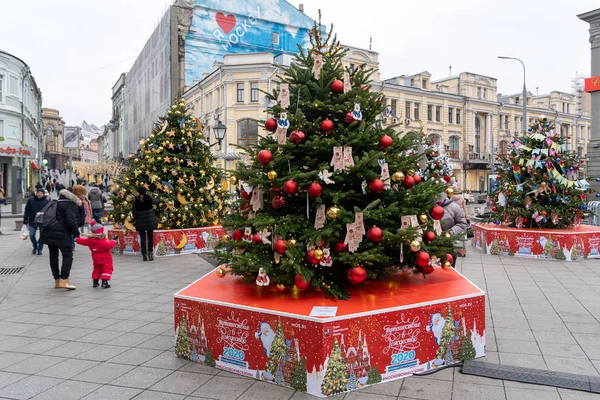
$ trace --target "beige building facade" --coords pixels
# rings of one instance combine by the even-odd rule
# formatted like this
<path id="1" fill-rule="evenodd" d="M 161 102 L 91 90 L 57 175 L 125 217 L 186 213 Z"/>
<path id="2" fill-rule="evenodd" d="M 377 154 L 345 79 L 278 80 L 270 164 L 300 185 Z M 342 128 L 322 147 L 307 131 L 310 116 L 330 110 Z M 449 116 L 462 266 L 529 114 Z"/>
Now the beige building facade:
<path id="1" fill-rule="evenodd" d="M 522 134 L 522 94 L 500 96 L 495 78 L 464 71 L 455 76 L 434 80 L 428 71 L 380 80 L 378 54 L 370 50 L 348 47 L 348 52 L 343 62 L 346 67 L 373 69 L 371 86 L 374 90 L 381 91 L 386 97 L 387 109 L 380 119 L 385 126 L 395 126 L 398 131 L 422 130 L 429 136 L 449 155 L 458 184 L 464 189 L 484 192 L 489 190 L 495 180 L 495 157 L 506 155 L 510 148 L 512 138 Z M 231 170 L 242 156 L 234 145 L 246 146 L 257 141 L 259 135 L 267 134 L 258 124 L 269 116 L 265 113 L 268 103 L 262 90 L 270 93 L 277 88 L 277 77 L 282 65 L 290 65 L 291 55 L 275 56 L 271 53 L 226 55 L 222 63 L 215 63 L 213 70 L 185 92 L 183 98 L 203 124 L 205 133 L 225 168 Z M 531 121 L 543 115 L 554 121 L 558 130 L 568 137 L 567 148 L 584 159 L 590 134 L 590 116 L 584 105 L 590 102 L 581 91 L 571 94 L 554 91 L 547 95 L 527 95 L 527 117 Z M 212 128 L 220 122 L 226 125 L 227 132 L 219 150 Z M 579 173 L 585 177 L 585 167 Z"/>

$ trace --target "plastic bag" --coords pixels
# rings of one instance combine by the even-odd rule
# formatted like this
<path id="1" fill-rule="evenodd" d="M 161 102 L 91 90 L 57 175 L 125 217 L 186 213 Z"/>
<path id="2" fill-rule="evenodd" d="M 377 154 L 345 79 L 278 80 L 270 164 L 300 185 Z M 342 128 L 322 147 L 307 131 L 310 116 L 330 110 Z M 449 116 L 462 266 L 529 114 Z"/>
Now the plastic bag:
<path id="1" fill-rule="evenodd" d="M 23 240 L 27 240 L 29 236 L 29 230 L 27 225 L 23 224 L 20 235 L 20 238 Z"/>

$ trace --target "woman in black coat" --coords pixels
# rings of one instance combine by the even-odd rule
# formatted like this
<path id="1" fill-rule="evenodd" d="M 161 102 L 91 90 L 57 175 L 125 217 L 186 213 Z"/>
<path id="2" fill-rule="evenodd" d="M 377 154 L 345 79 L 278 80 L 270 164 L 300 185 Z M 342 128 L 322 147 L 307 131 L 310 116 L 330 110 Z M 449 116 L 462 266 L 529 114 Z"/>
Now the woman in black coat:
<path id="1" fill-rule="evenodd" d="M 40 242 L 48 245 L 49 253 L 50 265 L 55 281 L 55 288 L 63 288 L 72 290 L 77 288 L 69 282 L 70 271 L 73 261 L 73 256 L 72 237 L 80 237 L 79 227 L 79 214 L 82 201 L 74 194 L 63 188 L 59 193 L 59 197 L 56 212 L 56 225 L 41 229 Z M 60 270 L 58 266 L 59 260 L 59 250 L 62 255 L 62 264 Z"/>
<path id="2" fill-rule="evenodd" d="M 145 187 L 139 187 L 138 190 L 139 196 L 136 198 L 133 209 L 134 223 L 140 237 L 141 245 L 141 252 L 143 257 L 143 261 L 153 261 L 153 232 L 158 226 L 158 221 L 153 209 L 153 199 L 148 195 Z"/>

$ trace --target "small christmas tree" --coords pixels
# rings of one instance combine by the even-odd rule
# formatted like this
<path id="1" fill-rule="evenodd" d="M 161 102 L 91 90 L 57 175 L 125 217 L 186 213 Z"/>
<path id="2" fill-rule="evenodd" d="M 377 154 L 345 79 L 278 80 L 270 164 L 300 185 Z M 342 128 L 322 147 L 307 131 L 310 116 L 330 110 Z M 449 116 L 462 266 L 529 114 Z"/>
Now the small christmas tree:
<path id="1" fill-rule="evenodd" d="M 348 378 L 346 369 L 346 365 L 343 359 L 339 345 L 336 338 L 330 355 L 324 379 L 321 385 L 321 393 L 328 396 L 346 391 L 348 384 Z"/>
<path id="2" fill-rule="evenodd" d="M 573 261 L 577 261 L 579 258 L 579 253 L 576 242 L 574 242 L 574 243 L 571 250 L 571 260 Z"/>
<path id="3" fill-rule="evenodd" d="M 189 359 L 192 352 L 191 340 L 190 339 L 187 327 L 187 322 L 186 320 L 182 315 L 178 329 L 177 335 L 175 352 L 176 356 L 180 358 Z"/>
<path id="4" fill-rule="evenodd" d="M 278 385 L 282 385 L 282 387 L 285 383 L 284 375 L 281 366 L 281 364 L 280 363 L 277 367 L 275 375 L 275 383 Z"/>
<path id="5" fill-rule="evenodd" d="M 499 244 L 498 239 L 493 239 L 493 240 L 491 245 L 490 254 L 495 255 L 500 255 L 501 253 L 501 249 Z"/>
<path id="6" fill-rule="evenodd" d="M 447 353 L 450 352 L 450 358 L 452 360 L 451 345 L 456 339 L 456 328 L 455 323 L 450 306 L 449 305 L 446 317 L 446 321 L 443 328 L 439 346 L 436 352 L 436 358 L 447 361 Z"/>
<path id="7" fill-rule="evenodd" d="M 274 375 L 287 354 L 287 346 L 285 342 L 285 338 L 283 333 L 283 329 L 280 320 L 278 320 L 278 324 L 276 330 L 275 336 L 271 345 L 269 353 L 269 358 L 266 365 L 265 370 Z"/>
<path id="8" fill-rule="evenodd" d="M 290 386 L 296 390 L 302 392 L 307 392 L 307 377 L 306 362 L 306 358 L 302 357 L 299 362 L 295 363 L 293 374 L 291 379 Z"/>
<path id="9" fill-rule="evenodd" d="M 355 375 L 354 370 L 351 369 L 350 374 L 348 381 L 348 385 L 347 390 L 349 390 L 349 391 L 357 389 L 357 385 L 358 383 Z"/>
<path id="10" fill-rule="evenodd" d="M 167 250 L 164 241 L 161 239 L 158 244 L 156 252 L 157 256 L 164 256 L 167 254 Z"/>
<path id="11" fill-rule="evenodd" d="M 585 193 L 590 187 L 585 179 L 578 178 L 578 172 L 584 160 L 578 158 L 576 152 L 567 150 L 567 143 L 572 139 L 555 130 L 555 125 L 542 116 L 529 127 L 527 135 L 513 140 L 510 153 L 501 159 L 502 165 L 498 170 L 498 184 L 494 194 L 494 205 L 492 209 L 492 218 L 495 223 L 506 222 L 509 226 L 537 228 L 562 228 L 570 226 L 582 219 L 582 211 L 587 210 Z"/>
<path id="12" fill-rule="evenodd" d="M 198 362 L 198 355 L 195 349 L 192 349 L 192 352 L 190 357 L 190 361 L 194 362 Z"/>
<path id="13" fill-rule="evenodd" d="M 187 228 L 214 225 L 218 224 L 227 207 L 222 206 L 227 197 L 227 192 L 221 184 L 223 179 L 222 173 L 214 166 L 215 159 L 198 122 L 182 100 L 172 107 L 165 116 L 161 117 L 147 139 L 141 139 L 138 153 L 129 156 L 129 165 L 121 180 L 118 180 L 113 190 L 116 195 L 113 199 L 114 210 L 111 215 L 115 223 L 133 231 L 135 223 L 132 211 L 132 207 L 138 193 L 137 188 L 143 186 L 150 192 L 156 193 L 161 201 L 155 207 L 155 213 L 161 226 L 167 229 L 174 228 Z"/>
<path id="14" fill-rule="evenodd" d="M 205 355 L 204 365 L 212 367 L 216 367 L 216 363 L 211 351 L 208 349 Z"/>
<path id="15" fill-rule="evenodd" d="M 366 384 L 368 385 L 380 383 L 382 379 L 381 375 L 375 366 L 372 366 L 370 370 Z"/>
<path id="16" fill-rule="evenodd" d="M 462 362 L 474 359 L 476 355 L 476 351 L 472 343 L 471 338 L 471 333 L 470 331 L 463 337 L 460 351 L 458 355 L 458 360 Z"/>

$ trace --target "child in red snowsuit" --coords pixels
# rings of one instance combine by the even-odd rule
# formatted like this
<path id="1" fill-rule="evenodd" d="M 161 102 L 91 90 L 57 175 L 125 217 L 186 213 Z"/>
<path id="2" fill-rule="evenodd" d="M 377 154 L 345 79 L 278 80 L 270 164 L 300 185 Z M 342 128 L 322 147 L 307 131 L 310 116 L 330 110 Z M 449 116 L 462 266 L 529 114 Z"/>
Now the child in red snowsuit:
<path id="1" fill-rule="evenodd" d="M 110 288 L 109 280 L 111 279 L 113 268 L 113 263 L 111 249 L 116 245 L 116 241 L 106 239 L 104 232 L 104 227 L 92 220 L 90 223 L 91 234 L 85 235 L 88 237 L 79 237 L 75 239 L 78 244 L 88 246 L 92 252 L 93 268 L 92 276 L 93 282 L 93 287 L 98 287 L 100 278 L 102 281 L 102 288 Z"/>

